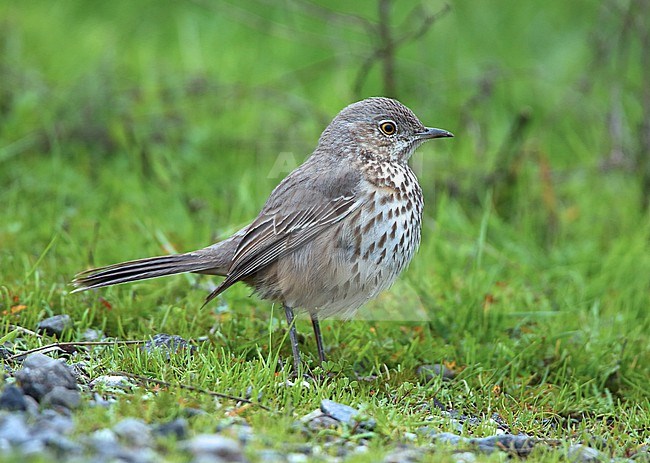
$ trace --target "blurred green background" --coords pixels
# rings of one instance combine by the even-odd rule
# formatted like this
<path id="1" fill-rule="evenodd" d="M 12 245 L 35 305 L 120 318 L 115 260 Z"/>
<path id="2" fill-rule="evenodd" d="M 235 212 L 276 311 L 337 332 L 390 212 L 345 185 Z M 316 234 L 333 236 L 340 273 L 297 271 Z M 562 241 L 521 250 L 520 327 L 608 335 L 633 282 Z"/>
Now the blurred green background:
<path id="1" fill-rule="evenodd" d="M 90 266 L 204 246 L 227 235 L 253 218 L 278 180 L 310 154 L 322 129 L 341 108 L 366 96 L 394 96 L 413 109 L 426 125 L 449 129 L 457 138 L 428 144 L 412 158 L 427 199 L 421 252 L 399 283 L 365 310 L 395 310 L 407 303 L 430 318 L 428 339 L 416 348 L 398 348 L 413 339 L 409 330 L 382 328 L 395 345 L 370 337 L 389 352 L 365 349 L 360 357 L 375 355 L 392 365 L 441 358 L 503 370 L 494 379 L 531 375 L 551 385 L 576 380 L 575 399 L 613 391 L 622 399 L 647 400 L 650 264 L 648 197 L 650 190 L 650 42 L 648 1 L 429 1 L 314 2 L 305 0 L 181 1 L 0 1 L 0 268 L 5 320 L 30 327 L 46 314 L 74 313 L 79 327 L 100 327 L 112 336 L 141 337 L 165 329 L 195 338 L 207 332 L 215 316 L 212 311 L 197 312 L 206 290 L 191 290 L 184 276 L 103 291 L 114 308 L 106 311 L 89 296 L 70 296 L 68 282 L 76 272 Z M 269 306 L 249 298 L 248 288 L 230 289 L 224 300 L 242 319 L 224 325 L 225 339 L 247 334 L 254 317 L 262 317 L 260 332 L 268 327 Z M 332 322 L 326 335 L 345 346 L 335 357 L 352 359 L 368 329 Z"/>

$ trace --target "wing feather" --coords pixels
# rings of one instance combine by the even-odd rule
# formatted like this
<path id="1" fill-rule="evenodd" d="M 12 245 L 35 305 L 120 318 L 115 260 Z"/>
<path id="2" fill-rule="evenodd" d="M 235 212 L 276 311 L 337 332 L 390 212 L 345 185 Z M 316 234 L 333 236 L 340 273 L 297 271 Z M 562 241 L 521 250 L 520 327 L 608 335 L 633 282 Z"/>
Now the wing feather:
<path id="1" fill-rule="evenodd" d="M 274 262 L 279 258 L 297 249 L 334 224 L 342 220 L 363 204 L 355 194 L 344 195 L 315 206 L 286 214 L 282 213 L 281 208 L 263 213 L 252 223 L 237 250 L 226 278 L 206 299 L 206 304 L 215 297 L 233 284 L 255 273 Z"/>
<path id="2" fill-rule="evenodd" d="M 286 177 L 271 194 L 259 215 L 246 230 L 235 252 L 225 278 L 219 286 L 206 298 L 205 304 L 235 283 L 254 275 L 283 256 L 296 250 L 333 225 L 339 222 L 361 206 L 365 197 L 358 193 L 362 175 L 355 166 L 345 162 L 333 154 L 315 154 Z"/>

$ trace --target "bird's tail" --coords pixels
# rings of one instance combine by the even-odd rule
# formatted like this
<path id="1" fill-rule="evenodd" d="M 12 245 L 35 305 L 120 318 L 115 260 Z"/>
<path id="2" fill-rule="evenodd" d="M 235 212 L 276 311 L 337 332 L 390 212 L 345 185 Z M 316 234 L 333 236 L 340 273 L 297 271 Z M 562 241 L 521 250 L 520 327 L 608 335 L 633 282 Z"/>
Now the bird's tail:
<path id="1" fill-rule="evenodd" d="M 227 273 L 238 245 L 248 228 L 244 227 L 227 239 L 202 249 L 187 253 L 147 258 L 124 262 L 84 271 L 76 275 L 72 282 L 76 288 L 73 292 L 147 279 L 183 273 L 196 273 L 225 276 Z"/>
<path id="2" fill-rule="evenodd" d="M 76 288 L 73 292 L 147 279 L 176 274 L 192 272 L 197 273 L 219 273 L 214 271 L 215 263 L 204 254 L 200 252 L 181 254 L 147 258 L 130 261 L 84 271 L 76 275 L 72 282 Z"/>

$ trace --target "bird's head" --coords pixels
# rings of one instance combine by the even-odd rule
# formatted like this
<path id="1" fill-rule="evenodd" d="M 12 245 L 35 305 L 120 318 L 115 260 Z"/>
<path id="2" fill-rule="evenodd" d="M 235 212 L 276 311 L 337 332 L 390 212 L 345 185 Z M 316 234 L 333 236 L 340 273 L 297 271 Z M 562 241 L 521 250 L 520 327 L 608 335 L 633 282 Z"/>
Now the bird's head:
<path id="1" fill-rule="evenodd" d="M 318 147 L 345 156 L 360 156 L 383 161 L 406 163 L 417 147 L 426 141 L 434 138 L 453 137 L 451 133 L 445 130 L 425 127 L 411 110 L 396 100 L 382 97 L 373 97 L 352 104 L 343 109 L 333 120 L 321 135 Z"/>

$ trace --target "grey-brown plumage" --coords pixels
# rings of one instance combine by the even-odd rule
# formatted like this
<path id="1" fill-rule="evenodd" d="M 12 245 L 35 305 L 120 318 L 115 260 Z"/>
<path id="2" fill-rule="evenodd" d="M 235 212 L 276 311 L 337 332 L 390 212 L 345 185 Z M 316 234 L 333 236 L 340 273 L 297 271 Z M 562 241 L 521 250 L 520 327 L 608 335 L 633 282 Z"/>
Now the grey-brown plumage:
<path id="1" fill-rule="evenodd" d="M 325 129 L 313 154 L 276 187 L 255 220 L 228 239 L 203 249 L 183 254 L 142 259 L 90 270 L 78 274 L 73 281 L 77 291 L 167 275 L 189 272 L 225 276 L 225 280 L 206 298 L 206 303 L 235 283 L 242 281 L 251 286 L 261 298 L 282 303 L 288 319 L 296 370 L 300 361 L 293 316 L 293 308 L 307 310 L 311 316 L 318 346 L 319 359 L 325 359 L 318 319 L 336 314 L 349 314 L 391 285 L 413 256 L 420 242 L 423 196 L 416 177 L 407 163 L 415 149 L 428 139 L 454 136 L 447 131 L 425 127 L 409 109 L 397 101 L 386 98 L 370 98 L 345 107 Z"/>

